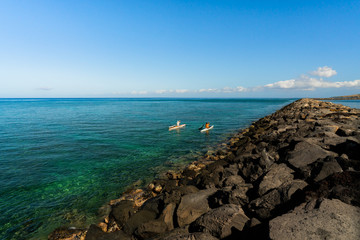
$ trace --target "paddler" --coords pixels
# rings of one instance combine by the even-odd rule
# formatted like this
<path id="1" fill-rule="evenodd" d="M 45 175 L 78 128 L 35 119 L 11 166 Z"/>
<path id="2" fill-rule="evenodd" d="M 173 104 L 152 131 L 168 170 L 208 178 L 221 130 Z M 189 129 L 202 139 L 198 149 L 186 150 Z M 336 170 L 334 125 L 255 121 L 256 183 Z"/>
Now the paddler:
<path id="1" fill-rule="evenodd" d="M 206 122 L 205 127 L 206 129 L 210 128 L 210 123 L 208 122 Z"/>
<path id="2" fill-rule="evenodd" d="M 180 126 L 180 122 L 182 121 L 178 120 L 177 123 L 178 128 Z"/>

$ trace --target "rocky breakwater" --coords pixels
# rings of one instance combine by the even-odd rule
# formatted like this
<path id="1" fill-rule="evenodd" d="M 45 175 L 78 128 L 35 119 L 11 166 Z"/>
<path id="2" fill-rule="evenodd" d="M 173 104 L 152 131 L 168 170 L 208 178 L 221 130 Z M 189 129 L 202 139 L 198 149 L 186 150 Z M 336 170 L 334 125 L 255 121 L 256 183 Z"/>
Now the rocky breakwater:
<path id="1" fill-rule="evenodd" d="M 157 179 L 145 190 L 137 190 L 109 203 L 109 211 L 103 221 L 85 230 L 57 229 L 50 235 L 49 239 L 163 239 L 250 239 L 349 239 L 360 239 L 360 110 L 330 103 L 307 99 L 301 99 L 254 123 L 248 128 L 235 135 L 226 143 L 220 145 L 218 149 L 193 162 L 180 172 L 167 172 L 167 179 Z"/>

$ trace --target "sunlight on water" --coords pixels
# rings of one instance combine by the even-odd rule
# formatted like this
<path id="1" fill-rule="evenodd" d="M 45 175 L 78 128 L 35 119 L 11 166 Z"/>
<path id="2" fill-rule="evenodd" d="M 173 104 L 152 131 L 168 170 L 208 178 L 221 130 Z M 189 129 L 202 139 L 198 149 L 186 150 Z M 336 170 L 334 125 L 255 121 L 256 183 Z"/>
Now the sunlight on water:
<path id="1" fill-rule="evenodd" d="M 83 227 L 90 223 L 96 222 L 99 208 L 110 199 L 117 198 L 126 188 L 135 182 L 146 183 L 168 168 L 183 166 L 208 150 L 207 149 L 225 139 L 240 128 L 245 128 L 254 121 L 272 112 L 293 101 L 289 99 L 150 99 L 12 99 L 0 99 L 0 187 L 0 238 L 9 239 L 44 239 L 55 228 L 63 225 L 70 226 Z M 197 129 L 207 121 L 216 127 L 208 134 L 201 134 Z M 178 119 L 188 125 L 179 131 L 168 131 L 168 126 L 175 124 Z"/>

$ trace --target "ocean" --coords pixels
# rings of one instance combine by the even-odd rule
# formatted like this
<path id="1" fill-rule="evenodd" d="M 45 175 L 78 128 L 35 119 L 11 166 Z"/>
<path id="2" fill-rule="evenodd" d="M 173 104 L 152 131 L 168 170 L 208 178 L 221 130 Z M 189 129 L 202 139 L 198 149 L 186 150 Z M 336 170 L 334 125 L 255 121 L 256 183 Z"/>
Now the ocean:
<path id="1" fill-rule="evenodd" d="M 248 127 L 252 122 L 269 114 L 294 101 L 294 99 L 0 99 L 0 239 L 47 239 L 47 235 L 57 227 L 64 226 L 84 227 L 97 222 L 99 214 L 98 209 L 112 199 L 117 199 L 128 187 L 143 187 L 166 170 L 180 167 L 196 159 L 230 137 L 240 129 Z M 168 131 L 168 126 L 176 124 L 177 119 L 188 125 L 180 130 Z M 207 133 L 200 133 L 198 129 L 206 121 L 215 127 Z"/>

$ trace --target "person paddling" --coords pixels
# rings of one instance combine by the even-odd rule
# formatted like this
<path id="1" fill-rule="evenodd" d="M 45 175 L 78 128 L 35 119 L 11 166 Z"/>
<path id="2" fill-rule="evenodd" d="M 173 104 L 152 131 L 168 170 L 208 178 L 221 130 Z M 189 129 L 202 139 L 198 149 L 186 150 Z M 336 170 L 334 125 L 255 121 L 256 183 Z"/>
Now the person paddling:
<path id="1" fill-rule="evenodd" d="M 210 128 L 210 123 L 208 122 L 206 122 L 205 127 L 205 128 L 209 129 L 207 128 Z"/>
<path id="2" fill-rule="evenodd" d="M 177 122 L 177 126 L 180 126 L 180 122 L 182 121 L 178 120 Z"/>

